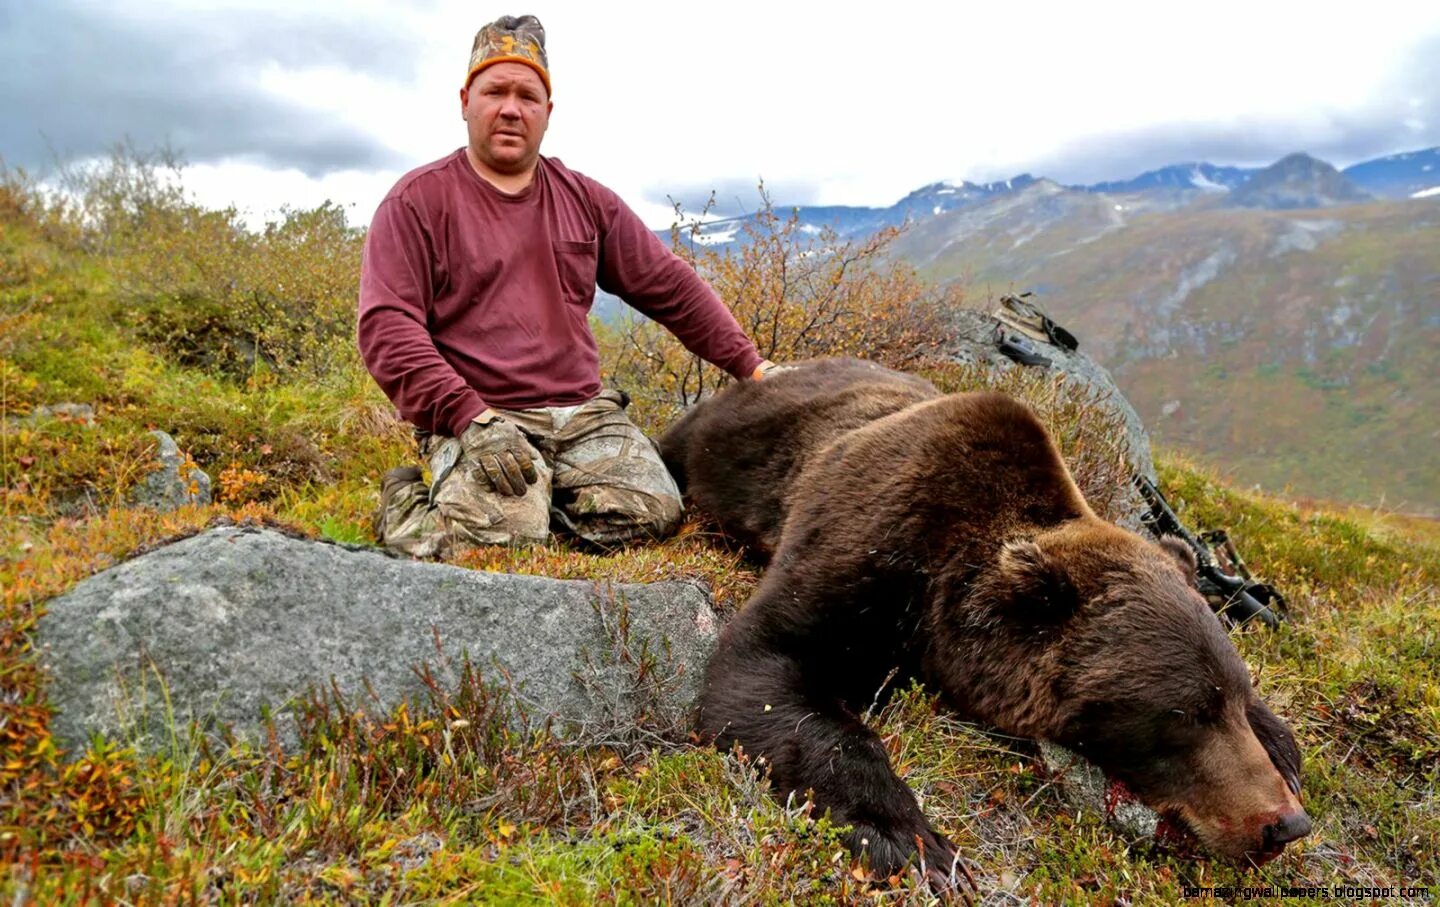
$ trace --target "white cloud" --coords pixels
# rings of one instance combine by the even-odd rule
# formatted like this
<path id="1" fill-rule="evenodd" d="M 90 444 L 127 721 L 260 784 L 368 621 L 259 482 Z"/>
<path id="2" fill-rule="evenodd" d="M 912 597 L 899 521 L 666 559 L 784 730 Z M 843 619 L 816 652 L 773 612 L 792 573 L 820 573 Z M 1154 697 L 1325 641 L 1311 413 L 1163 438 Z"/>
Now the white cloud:
<path id="1" fill-rule="evenodd" d="M 336 171 L 317 179 L 308 176 L 297 169 L 278 170 L 243 161 L 223 161 L 218 163 L 194 164 L 187 167 L 184 174 L 185 187 L 201 202 L 212 207 L 235 205 L 249 226 L 257 228 L 276 216 L 283 208 L 303 209 L 314 207 L 328 200 L 345 206 L 347 218 L 352 224 L 367 224 L 379 203 L 395 181 L 394 175 L 386 172 Z"/>

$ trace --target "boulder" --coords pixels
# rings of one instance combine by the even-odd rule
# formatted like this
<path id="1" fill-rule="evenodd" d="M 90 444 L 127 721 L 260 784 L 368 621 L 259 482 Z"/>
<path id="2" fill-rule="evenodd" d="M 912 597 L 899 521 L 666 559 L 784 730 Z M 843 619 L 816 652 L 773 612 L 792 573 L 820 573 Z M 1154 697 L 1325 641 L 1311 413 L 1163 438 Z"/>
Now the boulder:
<path id="1" fill-rule="evenodd" d="M 224 526 L 163 547 L 87 579 L 49 603 L 37 630 L 41 662 L 49 672 L 54 734 L 73 752 L 95 731 L 152 749 L 169 739 L 164 703 L 169 702 L 181 733 L 192 719 L 210 730 L 229 725 L 239 737 L 260 740 L 267 708 L 284 743 L 298 740 L 295 704 L 311 691 L 335 690 L 375 714 L 426 694 L 416 668 L 424 665 L 444 689 L 457 687 L 466 658 L 485 679 L 507 687 L 520 708 L 515 720 L 534 727 L 552 718 L 556 731 L 579 738 L 643 730 L 665 734 L 684 729 L 718 628 L 705 590 L 689 582 L 617 585 L 490 573 L 396 558 L 373 549 L 296 538 L 268 529 Z"/>
<path id="2" fill-rule="evenodd" d="M 150 433 L 159 442 L 155 467 L 131 492 L 130 499 L 133 506 L 146 507 L 161 511 L 170 511 L 189 504 L 208 504 L 211 500 L 211 481 L 208 475 L 185 456 L 171 436 L 162 431 L 155 430 Z"/>
<path id="3" fill-rule="evenodd" d="M 1105 816 L 1108 822 L 1120 832 L 1134 839 L 1141 840 L 1154 838 L 1159 822 L 1159 815 L 1129 794 L 1118 794 L 1114 785 L 1101 770 L 1072 751 L 1048 742 L 1040 742 L 1038 746 L 1040 761 L 1050 775 L 1057 780 L 1059 788 L 1068 802 L 1074 807 Z"/>

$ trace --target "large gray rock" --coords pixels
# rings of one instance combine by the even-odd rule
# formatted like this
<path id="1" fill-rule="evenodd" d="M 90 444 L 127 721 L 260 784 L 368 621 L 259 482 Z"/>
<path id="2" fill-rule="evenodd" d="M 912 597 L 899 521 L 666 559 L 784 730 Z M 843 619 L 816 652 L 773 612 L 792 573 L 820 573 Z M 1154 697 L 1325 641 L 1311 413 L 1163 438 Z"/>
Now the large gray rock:
<path id="1" fill-rule="evenodd" d="M 94 731 L 134 739 L 145 749 L 164 743 L 167 730 L 156 677 L 163 678 L 181 733 L 192 718 L 207 726 L 232 725 L 238 736 L 256 739 L 263 728 L 262 709 L 269 708 L 283 740 L 294 742 L 298 725 L 291 703 L 312 689 L 327 690 L 332 681 L 347 701 L 380 711 L 426 693 L 414 667 L 425 664 L 443 687 L 458 685 L 465 655 L 488 681 L 504 681 L 532 725 L 554 716 L 558 730 L 575 736 L 623 734 L 641 728 L 665 734 L 684 726 L 718 629 L 706 593 L 694 584 L 613 585 L 488 573 L 394 558 L 370 549 L 293 538 L 268 529 L 218 528 L 154 551 L 92 577 L 51 602 L 37 629 L 42 661 L 51 676 L 52 730 L 65 745 L 77 748 Z"/>

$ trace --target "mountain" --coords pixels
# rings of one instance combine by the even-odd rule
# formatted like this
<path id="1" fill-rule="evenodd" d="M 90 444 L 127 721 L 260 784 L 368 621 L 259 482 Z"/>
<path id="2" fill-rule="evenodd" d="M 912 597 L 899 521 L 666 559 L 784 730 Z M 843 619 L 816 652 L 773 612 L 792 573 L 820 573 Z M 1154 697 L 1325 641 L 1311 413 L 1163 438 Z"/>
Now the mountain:
<path id="1" fill-rule="evenodd" d="M 1345 178 L 1333 165 L 1302 153 L 1294 153 L 1255 173 L 1229 194 L 1228 203 L 1237 206 L 1274 209 L 1315 209 L 1358 203 L 1374 198 Z"/>
<path id="2" fill-rule="evenodd" d="M 1038 181 L 1027 172 L 1007 180 L 978 184 L 968 181 L 957 184 L 948 182 L 935 183 L 911 193 L 886 210 L 891 225 L 898 226 L 907 220 L 916 221 L 975 204 L 982 203 L 998 196 L 1022 190 Z"/>
<path id="3" fill-rule="evenodd" d="M 1039 304 L 1079 336 L 1082 348 L 1108 367 L 1159 443 L 1178 446 L 1231 472 L 1235 480 L 1313 497 L 1386 504 L 1398 509 L 1440 515 L 1440 474 L 1435 453 L 1440 435 L 1432 414 L 1440 407 L 1440 198 L 1385 201 L 1303 210 L 1233 206 L 1208 199 L 1180 208 L 1146 203 L 1149 193 L 1111 194 L 1062 187 L 1043 180 L 1024 191 L 923 221 L 899 239 L 894 248 L 933 280 L 961 280 L 977 301 L 1013 289 L 1035 288 Z M 1337 175 L 1304 160 L 1276 169 L 1258 187 L 1273 202 L 1291 203 L 1302 190 L 1334 198 Z M 1292 172 L 1309 173 L 1307 184 L 1286 178 Z"/>
<path id="4" fill-rule="evenodd" d="M 1044 306 L 1079 335 L 1087 351 L 1109 367 L 1160 443 L 1179 446 L 1229 471 L 1240 482 L 1290 490 L 1304 496 L 1373 503 L 1440 516 L 1440 472 L 1434 452 L 1440 438 L 1432 416 L 1440 404 L 1440 230 L 1440 174 L 1440 148 L 1369 160 L 1341 171 L 1306 154 L 1294 154 L 1257 170 L 1195 162 L 1159 168 L 1132 178 L 1072 187 L 1029 174 L 993 183 L 932 183 L 887 207 L 800 207 L 796 213 L 807 233 L 830 225 L 844 239 L 861 238 L 883 227 L 910 224 L 892 249 L 934 280 L 962 282 L 976 299 L 1014 289 L 1036 289 Z M 743 217 L 708 225 L 702 243 L 741 242 Z"/>
<path id="5" fill-rule="evenodd" d="M 1350 181 L 1371 194 L 1387 198 L 1405 198 L 1430 193 L 1440 193 L 1440 147 L 1388 156 L 1353 165 L 1341 171 Z"/>
<path id="6" fill-rule="evenodd" d="M 883 208 L 852 206 L 775 206 L 782 215 L 794 211 L 803 229 L 814 233 L 823 228 L 832 229 L 841 239 L 862 238 L 887 228 L 902 226 L 1018 191 L 1036 182 L 1036 178 L 1027 173 L 1008 180 L 979 184 L 966 181 L 961 183 L 937 182 L 913 191 L 893 205 Z M 744 215 L 705 222 L 697 238 L 704 245 L 723 245 L 742 241 L 744 225 L 755 215 Z"/>
<path id="7" fill-rule="evenodd" d="M 1139 176 L 1126 180 L 1102 182 L 1080 187 L 1093 192 L 1118 193 L 1138 192 L 1154 189 L 1179 189 L 1221 193 L 1235 189 L 1257 172 L 1255 168 L 1220 166 L 1204 162 L 1193 162 L 1172 165 L 1143 173 Z"/>
<path id="8" fill-rule="evenodd" d="M 1330 207 L 1365 202 L 1374 197 L 1401 198 L 1432 191 L 1440 195 L 1440 147 L 1361 162 L 1341 171 L 1304 153 L 1293 154 L 1264 169 L 1221 165 L 1201 161 L 1168 165 L 1131 178 L 1067 187 L 1095 194 L 1125 196 L 1132 208 L 1180 207 L 1222 197 L 1237 206 L 1279 209 Z M 1024 191 L 1048 180 L 1025 173 L 1000 182 L 937 182 L 918 188 L 889 207 L 844 206 L 776 206 L 783 211 L 794 210 L 803 228 L 813 232 L 829 227 L 843 239 L 863 238 L 885 228 L 914 224 Z M 696 240 L 715 247 L 743 241 L 743 227 L 753 214 L 706 222 Z"/>

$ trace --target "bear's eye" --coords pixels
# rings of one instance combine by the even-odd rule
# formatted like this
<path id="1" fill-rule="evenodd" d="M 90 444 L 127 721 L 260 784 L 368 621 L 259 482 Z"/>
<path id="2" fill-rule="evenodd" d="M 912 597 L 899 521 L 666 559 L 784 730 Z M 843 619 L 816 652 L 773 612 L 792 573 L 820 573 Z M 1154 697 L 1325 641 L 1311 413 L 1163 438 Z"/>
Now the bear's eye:
<path id="1" fill-rule="evenodd" d="M 1199 729 L 1214 723 L 1218 713 L 1207 706 L 1190 706 L 1188 707 L 1175 707 L 1167 710 L 1161 717 L 1162 723 L 1169 726 L 1190 729 Z"/>

